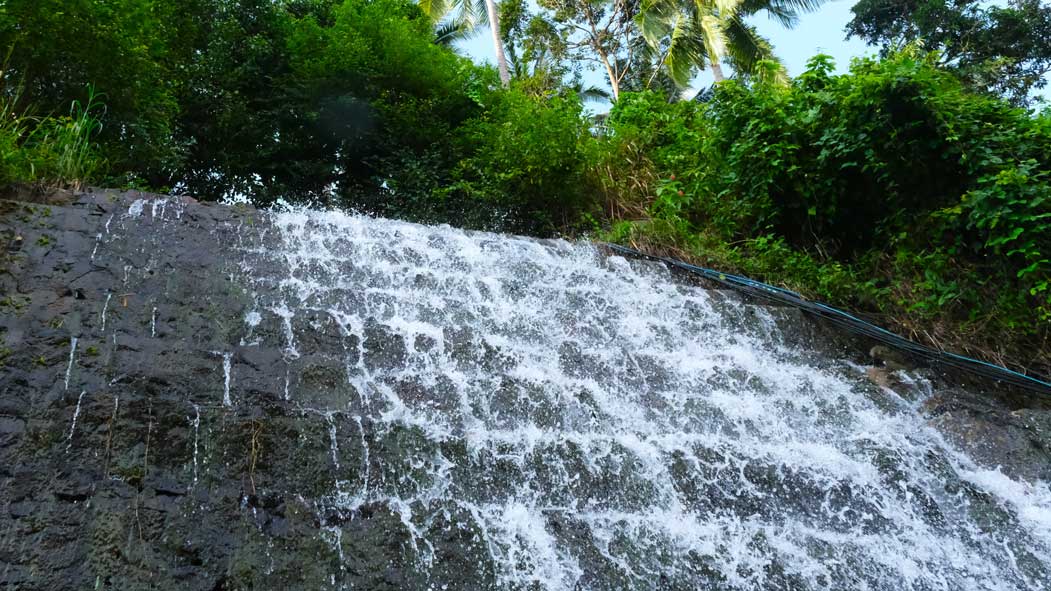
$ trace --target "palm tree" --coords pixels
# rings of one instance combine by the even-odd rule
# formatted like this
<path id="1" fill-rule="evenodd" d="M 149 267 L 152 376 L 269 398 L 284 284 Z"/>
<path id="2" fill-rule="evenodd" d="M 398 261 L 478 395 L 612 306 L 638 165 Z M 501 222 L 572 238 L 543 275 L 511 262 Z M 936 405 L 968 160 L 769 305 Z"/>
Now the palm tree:
<path id="1" fill-rule="evenodd" d="M 473 36 L 473 30 L 463 22 L 445 21 L 435 25 L 435 34 L 434 43 L 449 48 L 453 47 L 457 42 L 468 39 Z"/>
<path id="2" fill-rule="evenodd" d="M 757 68 L 763 62 L 778 62 L 770 43 L 744 20 L 749 16 L 763 11 L 788 29 L 796 25 L 800 12 L 809 12 L 819 7 L 824 0 L 645 0 L 637 20 L 642 35 L 654 50 L 659 52 L 661 62 L 676 83 L 685 87 L 696 70 L 709 66 L 717 83 L 725 79 L 721 64 L 726 59 L 739 73 L 758 73 L 768 77 L 771 73 L 769 68 Z M 774 73 L 775 77 L 786 78 L 783 66 Z"/>
<path id="3" fill-rule="evenodd" d="M 482 19 L 482 14 L 486 15 L 492 33 L 497 64 L 502 85 L 506 88 L 510 82 L 510 78 L 507 60 L 501 39 L 498 12 L 495 0 L 418 0 L 418 4 L 423 12 L 433 21 L 438 29 L 438 43 L 450 44 L 459 38 L 463 38 L 465 32 L 474 29 Z"/>

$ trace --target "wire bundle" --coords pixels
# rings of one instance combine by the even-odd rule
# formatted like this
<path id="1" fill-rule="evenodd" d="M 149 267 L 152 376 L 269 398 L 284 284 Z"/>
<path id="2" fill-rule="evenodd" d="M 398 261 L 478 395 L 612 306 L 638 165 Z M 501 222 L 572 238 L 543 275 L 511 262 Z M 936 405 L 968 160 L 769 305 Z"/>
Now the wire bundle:
<path id="1" fill-rule="evenodd" d="M 1051 395 L 1051 383 L 1004 367 L 948 352 L 937 350 L 921 345 L 850 314 L 822 303 L 808 300 L 796 292 L 777 287 L 741 276 L 729 274 L 687 263 L 679 260 L 647 254 L 632 248 L 606 243 L 607 247 L 613 252 L 623 255 L 662 262 L 670 267 L 680 269 L 753 296 L 796 307 L 803 311 L 825 319 L 853 333 L 868 337 L 916 356 L 1012 385 Z"/>

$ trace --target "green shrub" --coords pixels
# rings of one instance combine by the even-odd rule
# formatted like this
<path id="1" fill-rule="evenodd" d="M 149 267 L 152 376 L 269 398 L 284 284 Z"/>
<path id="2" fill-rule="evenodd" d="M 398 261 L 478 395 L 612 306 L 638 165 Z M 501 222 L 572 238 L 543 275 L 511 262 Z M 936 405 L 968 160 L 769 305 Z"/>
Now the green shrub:
<path id="1" fill-rule="evenodd" d="M 68 0 L 4 0 L 2 8 L 6 18 L 0 18 L 0 51 L 9 52 L 8 79 L 25 80 L 21 106 L 32 105 L 35 114 L 62 116 L 73 101 L 89 102 L 88 84 L 106 97 L 108 125 L 97 131 L 101 152 L 122 170 L 132 170 L 157 179 L 183 161 L 182 143 L 174 136 L 179 106 L 176 101 L 177 92 L 191 89 L 186 75 L 200 70 L 191 44 L 198 39 L 198 29 L 220 17 L 221 12 L 203 0 L 186 0 L 178 3 L 153 0 L 72 1 Z M 184 56 L 185 63 L 177 64 L 175 55 Z M 194 12 L 204 16 L 199 21 L 193 18 Z"/>
<path id="2" fill-rule="evenodd" d="M 830 59 L 822 55 L 812 60 L 809 69 L 789 86 L 731 81 L 721 85 L 709 103 L 668 104 L 654 95 L 627 95 L 616 105 L 609 124 L 616 142 L 641 141 L 664 177 L 675 174 L 683 192 L 675 209 L 685 218 L 721 230 L 730 240 L 774 231 L 798 247 L 818 246 L 844 259 L 882 242 L 913 221 L 913 215 L 955 205 L 982 175 L 1026 158 L 1047 160 L 1051 144 L 1046 122 L 996 99 L 968 93 L 954 76 L 938 69 L 930 58 L 904 53 L 887 60 L 857 59 L 848 75 L 834 76 Z"/>
<path id="3" fill-rule="evenodd" d="M 454 184 L 443 193 L 447 199 L 462 200 L 470 217 L 482 212 L 483 219 L 475 219 L 483 226 L 500 228 L 508 231 L 544 235 L 579 224 L 581 215 L 592 208 L 592 199 L 584 173 L 588 167 L 591 136 L 587 122 L 582 116 L 579 101 L 561 98 L 537 99 L 518 91 L 492 92 L 487 100 L 491 101 L 484 115 L 464 124 L 459 136 L 461 150 L 468 154 L 454 170 Z"/>
<path id="4" fill-rule="evenodd" d="M 963 196 L 960 205 L 947 211 L 957 216 L 956 226 L 963 226 L 978 238 L 970 247 L 979 256 L 990 254 L 1008 259 L 1022 288 L 1037 298 L 1039 319 L 1043 321 L 1051 320 L 1051 292 L 1048 285 L 1051 280 L 1051 174 L 1046 163 L 1042 166 L 1035 160 L 1030 159 L 979 179 L 976 188 Z M 957 247 L 967 248 L 967 242 L 958 238 Z"/>
<path id="5" fill-rule="evenodd" d="M 20 117 L 14 110 L 14 103 L 10 100 L 0 101 L 0 186 L 31 176 L 31 167 L 26 158 L 26 154 L 21 148 L 23 138 L 27 132 L 27 124 L 31 123 L 24 117 Z"/>
<path id="6" fill-rule="evenodd" d="M 611 114 L 599 161 L 622 174 L 604 184 L 621 203 L 636 203 L 635 177 L 614 161 L 644 155 L 653 177 L 643 203 L 608 211 L 633 212 L 638 221 L 615 224 L 609 236 L 710 263 L 881 317 L 912 337 L 967 350 L 993 351 L 999 360 L 1011 354 L 1047 360 L 1051 312 L 1051 113 L 1033 114 L 995 98 L 968 92 L 954 76 L 938 67 L 933 57 L 910 49 L 884 59 L 855 59 L 848 74 L 833 75 L 830 58 L 818 55 L 803 74 L 788 85 L 734 81 L 723 82 L 704 103 L 670 104 L 655 94 L 624 95 Z"/>
<path id="7" fill-rule="evenodd" d="M 98 107 L 90 93 L 86 105 L 74 100 L 68 116 L 32 117 L 15 111 L 15 98 L 9 98 L 0 103 L 0 186 L 18 182 L 49 186 L 62 186 L 78 188 L 94 178 L 102 171 L 104 162 L 92 137 L 99 130 L 99 121 L 95 114 Z"/>

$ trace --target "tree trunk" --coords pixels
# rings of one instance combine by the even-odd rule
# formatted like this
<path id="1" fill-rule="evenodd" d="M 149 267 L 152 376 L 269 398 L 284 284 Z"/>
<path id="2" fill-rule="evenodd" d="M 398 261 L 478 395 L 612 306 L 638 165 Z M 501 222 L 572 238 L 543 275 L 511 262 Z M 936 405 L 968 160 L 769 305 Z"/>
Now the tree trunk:
<path id="1" fill-rule="evenodd" d="M 713 59 L 711 62 L 711 69 L 716 83 L 722 82 L 725 78 L 722 70 L 721 65 L 717 59 Z"/>
<path id="2" fill-rule="evenodd" d="M 602 38 L 597 27 L 595 14 L 592 10 L 592 5 L 586 2 L 583 5 L 584 13 L 591 31 L 590 38 L 590 44 L 593 49 L 599 56 L 603 65 L 607 72 L 613 96 L 613 103 L 617 102 L 619 98 L 619 83 L 620 79 L 613 67 L 602 44 Z"/>
<path id="3" fill-rule="evenodd" d="M 607 57 L 604 52 L 597 50 L 605 67 L 611 86 L 614 104 L 619 98 L 619 81 Z"/>
<path id="4" fill-rule="evenodd" d="M 500 32 L 499 19 L 496 7 L 495 0 L 485 0 L 491 30 L 493 38 L 497 64 L 502 85 L 505 89 L 509 87 L 510 79 L 507 60 L 505 54 Z"/>

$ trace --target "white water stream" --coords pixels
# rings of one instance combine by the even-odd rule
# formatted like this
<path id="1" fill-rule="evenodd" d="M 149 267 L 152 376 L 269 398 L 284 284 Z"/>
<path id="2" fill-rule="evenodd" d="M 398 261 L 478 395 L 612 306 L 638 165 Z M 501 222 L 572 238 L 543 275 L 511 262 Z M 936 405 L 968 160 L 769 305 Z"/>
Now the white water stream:
<path id="1" fill-rule="evenodd" d="M 256 335 L 267 325 L 294 372 L 312 356 L 334 357 L 344 380 L 323 404 L 299 391 L 279 367 L 287 398 L 323 417 L 333 468 L 358 480 L 342 480 L 319 505 L 350 520 L 365 503 L 380 503 L 401 517 L 421 569 L 434 568 L 437 517 L 462 516 L 495 567 L 498 586 L 511 589 L 1047 589 L 1051 546 L 1051 493 L 1046 482 L 1024 483 L 978 467 L 947 444 L 918 411 L 923 392 L 908 400 L 870 384 L 849 365 L 788 346 L 769 312 L 676 280 L 656 266 L 603 257 L 590 245 L 537 241 L 314 211 L 276 213 L 264 247 L 244 246 L 244 270 L 255 292 L 245 331 Z M 323 530 L 343 557 L 342 531 L 334 525 Z M 230 369 L 225 365 L 224 403 L 229 405 Z M 319 335 L 336 335 L 337 344 L 323 347 Z"/>
<path id="2" fill-rule="evenodd" d="M 677 280 L 660 266 L 604 256 L 590 245 L 540 241 L 317 211 L 294 211 L 270 215 L 264 224 L 237 226 L 242 281 L 249 289 L 239 345 L 211 352 L 221 358 L 221 402 L 209 403 L 234 417 L 251 394 L 238 389 L 243 367 L 232 347 L 265 347 L 281 354 L 271 369 L 276 398 L 318 425 L 319 458 L 332 473 L 330 493 L 308 500 L 317 510 L 318 534 L 339 564 L 329 575 L 333 588 L 348 588 L 354 556 L 352 521 L 373 519 L 383 507 L 402 531 L 414 570 L 439 573 L 452 527 L 492 566 L 498 589 L 563 590 L 648 589 L 802 589 L 943 590 L 1051 589 L 1051 489 L 1047 482 L 1023 482 L 977 466 L 945 441 L 920 411 L 928 389 L 918 377 L 905 397 L 870 383 L 855 364 L 791 346 L 792 319 Z M 207 410 L 193 403 L 192 486 L 208 483 Z M 135 201 L 120 223 L 182 218 L 181 206 Z M 73 339 L 65 379 L 67 389 L 77 344 Z M 156 338 L 156 306 L 149 312 L 149 334 Z M 66 443 L 76 430 L 79 398 Z M 102 330 L 111 292 L 101 310 Z"/>

